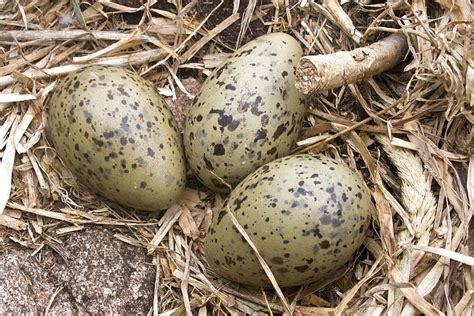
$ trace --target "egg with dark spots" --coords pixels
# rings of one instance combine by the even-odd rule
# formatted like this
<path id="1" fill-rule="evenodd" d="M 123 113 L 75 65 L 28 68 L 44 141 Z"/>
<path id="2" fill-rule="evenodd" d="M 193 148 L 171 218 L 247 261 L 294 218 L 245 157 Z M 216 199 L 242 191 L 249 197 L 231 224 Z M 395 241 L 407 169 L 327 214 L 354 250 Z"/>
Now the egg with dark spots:
<path id="1" fill-rule="evenodd" d="M 195 98 L 187 116 L 184 133 L 185 154 L 191 169 L 204 184 L 215 191 L 222 192 L 229 192 L 229 187 L 234 187 L 249 174 L 262 165 L 278 158 L 288 155 L 298 136 L 305 109 L 303 102 L 304 97 L 294 86 L 295 79 L 294 70 L 303 52 L 298 41 L 289 35 L 282 33 L 273 33 L 259 37 L 243 46 L 233 54 L 210 75 Z"/>
<path id="2" fill-rule="evenodd" d="M 320 155 L 305 154 L 285 157 L 266 164 L 247 177 L 232 191 L 224 208 L 215 214 L 204 244 L 204 248 L 207 260 L 212 269 L 224 278 L 236 282 L 258 287 L 270 287 L 271 285 L 254 252 L 233 224 L 229 212 L 233 214 L 246 232 L 272 271 L 280 286 L 284 287 L 301 285 L 317 281 L 329 276 L 348 262 L 361 245 L 368 229 L 372 210 L 372 206 L 370 194 L 361 177 L 342 162 Z"/>
<path id="3" fill-rule="evenodd" d="M 164 209 L 175 203 L 185 188 L 185 161 L 181 135 L 177 128 L 172 114 L 151 84 L 136 74 L 123 68 L 107 66 L 90 66 L 69 75 L 59 82 L 50 99 L 46 132 L 59 156 L 79 180 L 93 191 L 125 206 L 146 210 L 155 210 Z"/>

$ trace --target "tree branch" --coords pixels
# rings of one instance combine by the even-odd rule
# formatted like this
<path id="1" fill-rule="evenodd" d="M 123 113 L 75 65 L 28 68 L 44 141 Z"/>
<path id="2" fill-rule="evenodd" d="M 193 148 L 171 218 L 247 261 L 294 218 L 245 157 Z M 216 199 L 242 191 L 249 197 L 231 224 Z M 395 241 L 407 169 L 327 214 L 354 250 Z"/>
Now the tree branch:
<path id="1" fill-rule="evenodd" d="M 351 51 L 342 51 L 331 54 L 325 55 L 305 56 L 300 59 L 296 72 L 296 87 L 305 94 L 311 94 L 320 91 L 328 90 L 354 83 L 360 80 L 372 77 L 394 67 L 402 61 L 408 49 L 407 39 L 404 35 L 396 33 L 370 45 L 370 46 L 358 48 Z"/>

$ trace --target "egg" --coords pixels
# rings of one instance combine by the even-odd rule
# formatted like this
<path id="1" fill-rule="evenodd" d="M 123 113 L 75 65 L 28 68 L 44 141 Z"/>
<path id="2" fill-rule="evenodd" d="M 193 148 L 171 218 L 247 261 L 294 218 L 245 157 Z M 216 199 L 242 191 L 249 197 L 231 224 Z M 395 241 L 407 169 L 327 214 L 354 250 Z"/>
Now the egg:
<path id="1" fill-rule="evenodd" d="M 48 118 L 46 133 L 60 157 L 77 178 L 81 182 L 93 191 L 109 199 L 129 207 L 146 210 L 155 210 L 164 209 L 175 203 L 184 190 L 186 169 L 181 136 L 171 113 L 152 85 L 138 75 L 123 68 L 108 66 L 89 66 L 65 77 L 56 87 L 49 101 Z"/>
<path id="2" fill-rule="evenodd" d="M 231 212 L 246 232 L 270 268 L 281 287 L 298 286 L 317 281 L 328 276 L 348 262 L 361 245 L 367 232 L 372 210 L 370 194 L 361 177 L 344 164 L 333 159 L 320 155 L 303 154 L 280 158 L 261 167 L 247 177 L 232 191 L 224 208 L 214 215 L 204 246 L 206 257 L 211 268 L 225 279 L 257 287 L 267 287 L 271 285 L 254 252 L 233 224 L 229 212 Z"/>
<path id="3" fill-rule="evenodd" d="M 288 155 L 298 136 L 305 109 L 303 102 L 304 97 L 294 86 L 295 79 L 294 70 L 302 54 L 300 44 L 292 36 L 282 33 L 273 33 L 259 37 L 243 46 L 234 53 L 210 75 L 195 98 L 186 119 L 184 134 L 185 153 L 190 168 L 205 185 L 217 192 L 227 192 L 260 166 L 277 158 Z"/>

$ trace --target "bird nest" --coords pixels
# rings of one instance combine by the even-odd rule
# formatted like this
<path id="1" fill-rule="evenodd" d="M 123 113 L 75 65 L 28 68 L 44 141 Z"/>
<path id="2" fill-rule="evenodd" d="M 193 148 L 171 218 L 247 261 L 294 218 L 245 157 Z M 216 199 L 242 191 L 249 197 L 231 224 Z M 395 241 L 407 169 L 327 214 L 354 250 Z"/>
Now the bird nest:
<path id="1" fill-rule="evenodd" d="M 313 1 L 208 1 L 192 0 L 146 1 L 134 0 L 83 2 L 76 1 L 0 1 L 0 42 L 0 175 L 0 225 L 7 228 L 9 238 L 23 244 L 40 244 L 44 239 L 55 240 L 91 225 L 114 227 L 115 237 L 134 246 L 146 248 L 156 267 L 155 293 L 150 312 L 154 314 L 292 314 L 296 315 L 383 314 L 391 315 L 440 314 L 469 315 L 472 307 L 473 243 L 469 233 L 474 204 L 474 151 L 471 28 L 470 6 L 467 0 L 383 1 L 358 0 L 341 4 L 337 0 Z M 243 287 L 218 278 L 208 266 L 203 255 L 202 245 L 214 212 L 221 206 L 225 196 L 212 193 L 191 180 L 180 202 L 163 212 L 141 212 L 122 207 L 93 194 L 75 180 L 44 136 L 45 121 L 44 104 L 59 78 L 89 64 L 106 64 L 127 67 L 152 82 L 166 99 L 178 122 L 182 122 L 191 100 L 206 76 L 234 50 L 260 34 L 285 31 L 300 41 L 306 56 L 327 55 L 368 46 L 392 34 L 403 35 L 408 49 L 399 62 L 389 69 L 334 87 L 312 93 L 296 151 L 319 152 L 342 159 L 362 174 L 371 192 L 375 207 L 370 232 L 354 259 L 343 271 L 317 283 L 295 288 L 266 290 Z M 300 84 L 312 79 L 302 76 Z"/>

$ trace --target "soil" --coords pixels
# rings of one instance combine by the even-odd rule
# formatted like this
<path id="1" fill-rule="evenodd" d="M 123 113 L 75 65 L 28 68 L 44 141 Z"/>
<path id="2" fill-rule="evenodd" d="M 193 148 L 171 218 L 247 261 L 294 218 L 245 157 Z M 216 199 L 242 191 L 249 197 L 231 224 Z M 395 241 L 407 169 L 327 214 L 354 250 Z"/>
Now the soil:
<path id="1" fill-rule="evenodd" d="M 212 29 L 232 14 L 233 10 L 233 1 L 224 1 L 220 7 L 211 15 L 205 24 L 206 29 Z M 222 42 L 232 47 L 234 47 L 240 31 L 241 25 L 241 19 L 239 19 L 220 33 L 219 37 Z M 242 44 L 243 44 L 256 37 L 266 33 L 266 27 L 259 18 L 250 23 L 249 27 L 243 39 Z M 194 7 L 200 19 L 206 18 L 221 2 L 220 0 L 208 0 L 204 1 Z M 249 0 L 241 0 L 238 12 L 242 18 L 247 7 Z M 265 0 L 263 1 L 258 1 L 256 5 L 270 4 L 271 0 Z M 271 21 L 272 17 L 270 13 L 262 19 L 267 22 Z"/>
<path id="2" fill-rule="evenodd" d="M 176 100 L 173 101 L 172 97 L 165 98 L 166 103 L 172 112 L 176 120 L 179 129 L 182 133 L 184 127 L 185 119 L 187 113 L 192 101 L 186 94 L 177 88 L 176 89 Z M 189 77 L 181 80 L 182 83 L 187 92 L 194 96 L 198 93 L 202 83 L 201 83 L 193 77 Z"/>
<path id="3" fill-rule="evenodd" d="M 204 26 L 206 29 L 211 30 L 227 18 L 232 15 L 233 9 L 233 1 L 224 1 L 220 6 L 208 19 Z M 266 33 L 267 28 L 262 21 L 269 22 L 272 20 L 272 13 L 269 13 L 261 18 L 263 20 L 256 19 L 250 23 L 249 27 L 243 39 L 242 44 L 244 44 L 250 40 Z M 241 20 L 239 19 L 220 33 L 218 37 L 221 42 L 234 49 L 241 27 Z M 221 2 L 221 0 L 201 0 L 193 7 L 193 12 L 196 12 L 198 20 L 203 21 Z M 158 9 L 176 13 L 176 8 L 168 1 L 162 0 L 156 2 L 151 8 Z M 141 19 L 143 12 L 137 12 L 133 13 L 126 13 L 122 14 L 124 20 L 129 24 L 137 24 Z M 141 0 L 118 0 L 117 3 L 128 7 L 137 8 L 143 5 L 147 1 Z M 242 17 L 248 5 L 249 0 L 241 0 L 238 10 L 240 17 Z M 271 4 L 272 0 L 262 0 L 257 2 L 257 5 Z M 190 3 L 190 0 L 183 0 L 182 7 Z"/>
<path id="4" fill-rule="evenodd" d="M 114 313 L 129 314 L 146 314 L 152 307 L 155 269 L 145 250 L 122 242 L 115 238 L 112 229 L 101 227 L 90 227 L 67 236 L 62 244 L 46 241 L 47 246 L 34 255 L 32 249 L 8 242 L 0 247 L 0 314 L 45 314 L 47 308 L 52 315 L 83 314 L 110 314 Z"/>

